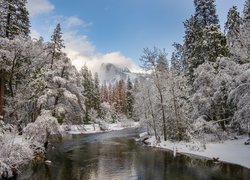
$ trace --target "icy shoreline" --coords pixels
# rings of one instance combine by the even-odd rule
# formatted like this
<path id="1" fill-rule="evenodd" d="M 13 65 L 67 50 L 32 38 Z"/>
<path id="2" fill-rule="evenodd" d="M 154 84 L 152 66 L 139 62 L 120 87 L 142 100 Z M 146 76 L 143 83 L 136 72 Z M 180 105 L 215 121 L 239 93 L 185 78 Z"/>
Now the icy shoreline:
<path id="1" fill-rule="evenodd" d="M 112 123 L 110 124 L 108 123 L 104 125 L 97 124 L 79 125 L 61 125 L 60 128 L 59 127 L 61 133 L 76 134 L 90 134 L 103 132 L 121 130 L 127 128 L 138 127 L 139 125 L 139 123 L 135 122 L 131 122 L 124 124 L 126 123 L 117 122 L 119 123 Z"/>
<path id="2" fill-rule="evenodd" d="M 148 146 L 165 149 L 172 151 L 173 151 L 173 154 L 178 153 L 186 155 L 192 155 L 210 159 L 214 160 L 218 160 L 217 159 L 221 162 L 236 164 L 250 169 L 250 146 L 248 145 L 244 145 L 244 142 L 249 138 L 245 136 L 246 137 L 239 137 L 239 139 L 235 140 L 228 140 L 224 142 L 220 143 L 212 143 L 202 144 L 198 142 L 181 142 L 175 143 L 168 141 L 163 141 L 159 143 L 158 144 L 155 138 L 156 137 L 151 137 L 145 141 L 148 145 Z"/>

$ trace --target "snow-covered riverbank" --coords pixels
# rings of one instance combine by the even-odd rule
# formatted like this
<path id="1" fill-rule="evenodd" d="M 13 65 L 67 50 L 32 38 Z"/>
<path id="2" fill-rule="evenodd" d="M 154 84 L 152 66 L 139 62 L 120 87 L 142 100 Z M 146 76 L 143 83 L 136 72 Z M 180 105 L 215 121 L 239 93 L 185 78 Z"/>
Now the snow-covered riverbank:
<path id="1" fill-rule="evenodd" d="M 149 146 L 167 149 L 170 150 L 175 151 L 178 153 L 195 155 L 205 157 L 211 159 L 215 159 L 219 158 L 219 161 L 221 161 L 240 165 L 250 169 L 250 145 L 244 145 L 244 143 L 248 139 L 245 135 L 245 137 L 239 137 L 239 139 L 235 140 L 228 140 L 224 142 L 220 143 L 211 143 L 203 144 L 196 142 L 191 142 L 189 143 L 185 142 L 181 142 L 175 143 L 168 141 L 163 141 L 159 143 L 158 144 L 156 140 L 154 137 L 150 137 L 146 142 L 150 145 Z"/>
<path id="2" fill-rule="evenodd" d="M 110 131 L 121 130 L 127 128 L 134 127 L 138 127 L 139 125 L 139 123 L 137 122 L 125 122 L 127 123 L 120 122 L 116 122 L 118 123 L 114 123 L 108 124 L 110 123 L 102 124 L 101 126 L 98 124 L 79 125 L 61 125 L 60 128 L 61 133 L 78 134 L 89 134 L 103 132 Z"/>

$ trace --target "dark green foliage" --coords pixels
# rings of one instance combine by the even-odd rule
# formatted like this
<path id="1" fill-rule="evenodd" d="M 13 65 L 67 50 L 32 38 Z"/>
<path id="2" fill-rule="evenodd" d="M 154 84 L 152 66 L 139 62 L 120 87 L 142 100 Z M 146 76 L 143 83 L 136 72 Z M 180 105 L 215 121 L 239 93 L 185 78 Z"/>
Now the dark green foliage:
<path id="1" fill-rule="evenodd" d="M 93 101 L 93 107 L 97 112 L 99 117 L 101 112 L 100 105 L 100 85 L 99 78 L 97 73 L 95 73 L 94 76 L 94 87 L 93 92 L 94 90 Z"/>
<path id="2" fill-rule="evenodd" d="M 241 40 L 240 34 L 242 22 L 242 20 L 236 6 L 233 6 L 229 11 L 227 17 L 227 21 L 225 24 L 225 32 L 227 40 L 227 43 L 230 51 L 230 55 L 237 58 L 234 59 L 237 61 L 239 61 L 240 57 L 239 52 L 239 47 L 240 49 L 243 45 L 242 41 Z"/>
<path id="3" fill-rule="evenodd" d="M 91 72 L 88 69 L 86 65 L 82 68 L 81 73 L 81 74 L 83 78 L 82 84 L 84 89 L 83 92 L 83 94 L 85 98 L 85 107 L 86 109 L 84 122 L 87 123 L 89 123 L 90 119 L 90 111 L 93 106 L 93 99 L 94 91 L 93 93 L 94 85 Z"/>
<path id="4" fill-rule="evenodd" d="M 52 56 L 51 66 L 51 68 L 54 62 L 54 60 L 58 60 L 62 52 L 62 48 L 65 48 L 62 37 L 61 27 L 58 23 L 51 37 L 51 45 L 50 43 Z"/>
<path id="5" fill-rule="evenodd" d="M 198 29 L 202 29 L 213 24 L 213 25 L 217 25 L 219 28 L 219 21 L 217 13 L 216 15 L 216 10 L 215 1 L 213 0 L 194 0 L 195 10 L 195 17 L 197 20 L 197 27 Z"/>
<path id="6" fill-rule="evenodd" d="M 219 30 L 219 22 L 218 17 L 216 13 L 216 8 L 214 0 L 194 0 L 195 10 L 195 14 L 189 19 L 184 23 L 185 30 L 184 49 L 184 57 L 188 65 L 188 74 L 187 72 L 189 84 L 193 85 L 194 79 L 194 72 L 197 67 L 207 61 L 215 62 L 217 57 L 222 56 L 228 56 L 228 51 L 226 45 L 226 39 L 223 34 Z"/>
<path id="7" fill-rule="evenodd" d="M 202 46 L 204 54 L 202 52 L 201 54 L 206 58 L 205 61 L 214 62 L 216 61 L 217 57 L 224 56 L 225 58 L 229 54 L 227 46 L 226 38 L 223 33 L 220 32 L 217 26 L 213 25 L 209 25 L 211 26 L 207 26 L 203 31 L 203 38 L 205 41 L 204 43 L 203 41 L 203 46 Z"/>
<path id="8" fill-rule="evenodd" d="M 244 16 L 244 21 L 249 21 L 250 19 L 250 0 L 246 0 L 244 6 L 243 14 Z"/>
<path id="9" fill-rule="evenodd" d="M 127 104 L 127 109 L 126 107 L 127 111 L 127 115 L 130 119 L 131 118 L 133 114 L 134 102 L 133 90 L 133 86 L 131 81 L 129 77 L 127 81 L 127 90 L 126 94 Z"/>
<path id="10" fill-rule="evenodd" d="M 84 121 L 85 123 L 89 123 L 92 119 L 91 120 L 90 114 L 91 110 L 95 110 L 100 118 L 101 114 L 100 101 L 100 88 L 98 74 L 96 73 L 93 80 L 91 71 L 89 71 L 86 65 L 82 68 L 81 72 L 82 78 L 82 85 L 84 89 L 83 92 L 83 94 L 85 98 L 85 109 L 86 109 L 85 113 L 85 117 Z"/>
<path id="11" fill-rule="evenodd" d="M 177 73 L 184 72 L 185 72 L 187 68 L 187 64 L 184 58 L 183 53 L 183 47 L 182 45 L 178 43 L 174 43 L 173 46 L 175 49 L 176 50 L 172 53 L 171 60 L 171 70 L 173 70 L 177 72 Z"/>
<path id="12" fill-rule="evenodd" d="M 16 1 L 12 0 L 2 0 L 0 3 L 0 36 L 2 37 L 6 37 L 12 40 L 15 36 L 20 35 L 28 36 L 30 32 L 30 23 L 28 15 L 29 15 L 28 10 L 27 12 L 26 6 L 27 0 L 20 0 Z"/>

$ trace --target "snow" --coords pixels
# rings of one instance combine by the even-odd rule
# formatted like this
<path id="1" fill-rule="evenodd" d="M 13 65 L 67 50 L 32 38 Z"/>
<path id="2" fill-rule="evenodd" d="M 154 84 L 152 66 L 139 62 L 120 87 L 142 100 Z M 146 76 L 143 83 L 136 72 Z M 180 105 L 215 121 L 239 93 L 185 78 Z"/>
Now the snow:
<path id="1" fill-rule="evenodd" d="M 60 128 L 59 127 L 61 133 L 66 132 L 70 134 L 89 134 L 102 132 L 109 131 L 113 131 L 120 130 L 131 127 L 139 127 L 139 123 L 137 122 L 124 123 L 122 122 L 119 122 L 115 123 L 106 123 L 101 125 L 101 127 L 99 124 L 95 124 L 77 125 L 61 125 Z M 102 128 L 105 127 L 104 129 Z"/>
<path id="2" fill-rule="evenodd" d="M 245 137 L 242 137 L 236 140 L 229 140 L 225 141 L 222 143 L 211 143 L 203 144 L 199 142 L 180 142 L 176 143 L 168 141 L 162 141 L 161 143 L 157 143 L 157 142 L 154 137 L 150 137 L 146 142 L 150 143 L 149 147 L 150 146 L 162 148 L 174 151 L 176 150 L 177 153 L 186 154 L 196 155 L 204 157 L 211 159 L 215 158 L 219 158 L 219 161 L 236 164 L 243 166 L 247 168 L 250 168 L 250 146 L 248 145 L 244 145 L 244 143 L 249 138 Z"/>
<path id="3" fill-rule="evenodd" d="M 6 171 L 8 172 L 8 176 L 9 178 L 13 176 L 13 174 L 11 168 L 13 167 L 17 168 L 20 164 L 24 164 L 30 161 L 34 158 L 34 154 L 35 150 L 31 147 L 41 147 L 40 143 L 33 142 L 27 139 L 23 136 L 20 136 L 15 133 L 11 132 L 6 132 L 3 134 L 0 133 L 0 175 L 1 175 Z"/>

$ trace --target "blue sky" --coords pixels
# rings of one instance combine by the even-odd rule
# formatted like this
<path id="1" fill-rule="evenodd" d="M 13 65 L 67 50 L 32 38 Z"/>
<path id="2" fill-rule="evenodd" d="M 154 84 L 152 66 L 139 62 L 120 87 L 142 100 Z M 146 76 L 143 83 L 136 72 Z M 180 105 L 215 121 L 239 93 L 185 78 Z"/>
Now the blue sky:
<path id="1" fill-rule="evenodd" d="M 183 23 L 194 11 L 193 0 L 76 0 L 72 1 L 66 0 L 28 0 L 28 6 L 31 16 L 32 33 L 33 37 L 39 36 L 43 36 L 45 40 L 49 40 L 55 26 L 59 21 L 62 24 L 63 32 L 65 36 L 65 43 L 67 47 L 66 51 L 76 66 L 80 66 L 85 63 L 95 66 L 94 64 L 107 61 L 120 63 L 128 66 L 133 69 L 139 64 L 139 59 L 141 55 L 143 48 L 147 47 L 151 48 L 154 46 L 161 48 L 165 48 L 170 55 L 173 49 L 171 45 L 175 42 L 182 42 L 184 33 Z M 230 7 L 236 5 L 241 13 L 243 6 L 245 0 L 216 0 L 218 14 L 221 22 L 221 27 L 223 27 L 226 20 L 227 13 Z"/>

